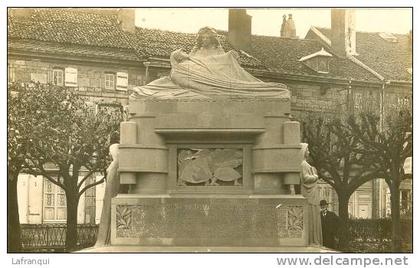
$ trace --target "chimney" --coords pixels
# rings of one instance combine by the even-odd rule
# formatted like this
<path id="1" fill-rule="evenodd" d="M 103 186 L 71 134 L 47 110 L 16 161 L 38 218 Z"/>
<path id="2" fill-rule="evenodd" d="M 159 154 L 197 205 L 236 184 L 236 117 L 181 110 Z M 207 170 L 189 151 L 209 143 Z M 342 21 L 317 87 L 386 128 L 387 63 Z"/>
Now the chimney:
<path id="1" fill-rule="evenodd" d="M 289 14 L 289 16 L 287 20 L 286 19 L 287 15 L 283 15 L 283 22 L 281 28 L 281 37 L 288 38 L 296 38 L 296 29 L 295 24 L 293 20 L 292 14 Z"/>
<path id="2" fill-rule="evenodd" d="M 280 37 L 286 37 L 286 32 L 287 22 L 286 20 L 287 16 L 285 15 L 283 15 L 283 21 L 281 26 Z"/>
<path id="3" fill-rule="evenodd" d="M 331 9 L 331 47 L 335 54 L 340 57 L 345 57 L 348 55 L 357 55 L 356 50 L 356 40 L 355 21 L 355 17 L 354 10 L 350 9 Z"/>
<path id="4" fill-rule="evenodd" d="M 133 33 L 135 32 L 135 10 L 131 8 L 120 8 L 118 11 L 118 21 L 120 24 L 122 30 L 125 31 Z"/>
<path id="5" fill-rule="evenodd" d="M 229 9 L 228 30 L 228 39 L 230 43 L 235 49 L 239 49 L 245 51 L 249 51 L 251 47 L 251 25 L 252 17 L 247 14 L 245 9 Z"/>
<path id="6" fill-rule="evenodd" d="M 289 14 L 289 16 L 287 22 L 287 28 L 286 33 L 287 37 L 292 38 L 296 38 L 296 29 L 294 21 L 293 22 L 292 14 Z"/>

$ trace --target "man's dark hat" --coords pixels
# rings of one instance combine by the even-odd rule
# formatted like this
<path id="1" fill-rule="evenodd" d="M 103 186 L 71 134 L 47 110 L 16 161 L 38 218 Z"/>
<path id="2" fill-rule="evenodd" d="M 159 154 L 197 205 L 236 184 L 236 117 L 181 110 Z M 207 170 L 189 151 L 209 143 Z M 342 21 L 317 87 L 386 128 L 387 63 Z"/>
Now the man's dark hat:
<path id="1" fill-rule="evenodd" d="M 328 205 L 328 202 L 325 200 L 321 200 L 320 202 L 320 206 Z"/>

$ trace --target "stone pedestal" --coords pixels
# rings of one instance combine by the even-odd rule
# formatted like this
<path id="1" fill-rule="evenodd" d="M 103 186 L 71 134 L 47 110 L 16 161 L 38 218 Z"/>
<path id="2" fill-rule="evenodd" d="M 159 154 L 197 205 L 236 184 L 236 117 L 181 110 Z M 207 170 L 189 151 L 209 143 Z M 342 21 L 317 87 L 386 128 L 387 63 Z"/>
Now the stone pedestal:
<path id="1" fill-rule="evenodd" d="M 307 246 L 307 239 L 306 201 L 302 196 L 258 195 L 247 196 L 243 195 L 230 196 L 222 195 L 183 196 L 155 195 L 128 195 L 116 197 L 113 201 L 112 235 L 111 239 L 112 245 L 171 246 L 212 247 L 267 247 L 290 246 Z"/>
<path id="2" fill-rule="evenodd" d="M 165 246 L 211 247 L 216 246 L 247 247 L 307 246 L 306 200 L 301 195 L 291 195 L 290 185 L 298 184 L 301 160 L 299 123 L 289 121 L 290 99 L 246 99 L 172 100 L 138 99 L 129 101 L 130 121 L 121 124 L 120 163 L 120 183 L 130 185 L 129 194 L 119 194 L 112 202 L 112 245 Z"/>

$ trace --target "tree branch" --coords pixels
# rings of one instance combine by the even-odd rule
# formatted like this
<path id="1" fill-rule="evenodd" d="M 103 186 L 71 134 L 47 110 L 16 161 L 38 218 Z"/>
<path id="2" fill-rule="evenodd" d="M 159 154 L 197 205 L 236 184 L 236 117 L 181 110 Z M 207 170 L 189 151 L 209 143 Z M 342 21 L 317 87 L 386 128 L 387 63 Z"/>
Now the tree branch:
<path id="1" fill-rule="evenodd" d="M 86 186 L 79 192 L 78 197 L 79 198 L 81 197 L 84 192 L 90 188 L 91 188 L 104 182 L 106 177 L 105 176 L 100 180 Z"/>
<path id="2" fill-rule="evenodd" d="M 95 171 L 96 170 L 90 170 L 87 175 L 84 176 L 82 180 L 78 183 L 77 188 L 80 189 L 83 184 Z"/>
<path id="3" fill-rule="evenodd" d="M 362 175 L 352 180 L 351 181 L 348 185 L 348 190 L 349 188 L 350 192 L 353 192 L 359 188 L 360 186 L 369 181 L 378 178 L 382 178 L 381 173 L 379 172 L 373 172 L 373 173 Z"/>
<path id="4" fill-rule="evenodd" d="M 59 182 L 49 175 L 47 171 L 42 167 L 38 167 L 38 169 L 33 169 L 35 168 L 28 166 L 30 167 L 26 167 L 29 169 L 29 173 L 33 175 L 41 175 L 47 179 L 54 184 L 63 189 L 66 191 L 66 189 L 65 185 Z"/>

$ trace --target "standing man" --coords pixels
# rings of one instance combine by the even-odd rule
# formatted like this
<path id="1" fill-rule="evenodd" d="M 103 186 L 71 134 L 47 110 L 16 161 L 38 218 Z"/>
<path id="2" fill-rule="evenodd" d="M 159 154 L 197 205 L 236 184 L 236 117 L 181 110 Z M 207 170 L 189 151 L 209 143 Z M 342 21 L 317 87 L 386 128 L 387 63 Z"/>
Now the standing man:
<path id="1" fill-rule="evenodd" d="M 321 217 L 322 232 L 323 242 L 323 246 L 333 249 L 337 247 L 336 239 L 338 234 L 338 230 L 340 229 L 341 221 L 339 217 L 333 212 L 328 210 L 328 204 L 325 199 L 320 201 L 321 213 L 320 211 Z"/>

